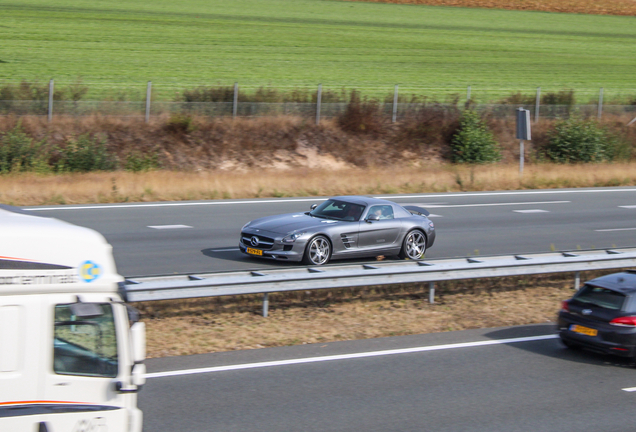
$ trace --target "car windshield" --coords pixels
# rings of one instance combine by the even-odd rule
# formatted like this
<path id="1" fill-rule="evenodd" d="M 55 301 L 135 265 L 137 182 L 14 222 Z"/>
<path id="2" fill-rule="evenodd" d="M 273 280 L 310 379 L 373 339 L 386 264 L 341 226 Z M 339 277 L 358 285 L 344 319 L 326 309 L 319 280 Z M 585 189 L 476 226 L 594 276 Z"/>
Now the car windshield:
<path id="1" fill-rule="evenodd" d="M 358 221 L 363 212 L 365 207 L 361 205 L 339 200 L 327 200 L 310 212 L 310 215 L 316 217 L 344 221 Z"/>
<path id="2" fill-rule="evenodd" d="M 615 310 L 620 310 L 625 300 L 626 296 L 618 292 L 608 289 L 586 284 L 578 292 L 573 298 L 573 300 L 589 305 Z"/>

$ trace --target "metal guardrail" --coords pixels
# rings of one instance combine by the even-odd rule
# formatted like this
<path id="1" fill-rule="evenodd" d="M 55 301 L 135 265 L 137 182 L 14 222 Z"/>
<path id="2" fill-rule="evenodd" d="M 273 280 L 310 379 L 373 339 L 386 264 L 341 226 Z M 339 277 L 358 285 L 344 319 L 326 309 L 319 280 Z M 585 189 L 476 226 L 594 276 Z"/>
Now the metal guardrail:
<path id="1" fill-rule="evenodd" d="M 622 249 L 543 253 L 537 254 L 460 258 L 417 261 L 391 262 L 318 267 L 303 267 L 285 269 L 152 277 L 127 278 L 123 293 L 127 301 L 134 302 L 264 293 L 263 315 L 267 317 L 268 294 L 273 292 L 412 283 L 429 283 L 429 302 L 434 302 L 434 282 L 452 280 L 514 276 L 568 272 L 576 272 L 575 284 L 577 288 L 580 281 L 578 271 L 617 269 L 636 266 L 636 247 Z"/>

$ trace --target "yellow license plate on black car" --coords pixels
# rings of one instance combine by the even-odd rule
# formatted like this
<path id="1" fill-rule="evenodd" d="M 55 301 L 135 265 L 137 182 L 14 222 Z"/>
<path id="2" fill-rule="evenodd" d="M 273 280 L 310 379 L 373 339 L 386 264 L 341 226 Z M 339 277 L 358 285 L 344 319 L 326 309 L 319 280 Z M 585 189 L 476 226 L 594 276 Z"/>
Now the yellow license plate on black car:
<path id="1" fill-rule="evenodd" d="M 597 336 L 598 332 L 596 329 L 593 329 L 578 325 L 572 325 L 570 329 L 572 331 L 577 333 L 586 335 L 591 336 Z"/>
<path id="2" fill-rule="evenodd" d="M 250 254 L 261 256 L 262 256 L 263 252 L 262 250 L 250 248 L 246 248 L 247 253 Z"/>

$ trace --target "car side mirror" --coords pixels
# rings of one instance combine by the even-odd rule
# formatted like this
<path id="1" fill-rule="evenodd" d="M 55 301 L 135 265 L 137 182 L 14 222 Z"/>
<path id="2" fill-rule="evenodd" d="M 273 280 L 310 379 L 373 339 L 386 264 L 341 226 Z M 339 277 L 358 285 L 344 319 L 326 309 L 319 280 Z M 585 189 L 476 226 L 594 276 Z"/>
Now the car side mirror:
<path id="1" fill-rule="evenodd" d="M 368 222 L 377 221 L 379 220 L 379 216 L 375 214 L 371 214 L 367 216 L 366 221 Z"/>
<path id="2" fill-rule="evenodd" d="M 317 208 L 317 204 L 312 204 L 310 208 L 311 210 L 315 210 L 313 209 Z"/>

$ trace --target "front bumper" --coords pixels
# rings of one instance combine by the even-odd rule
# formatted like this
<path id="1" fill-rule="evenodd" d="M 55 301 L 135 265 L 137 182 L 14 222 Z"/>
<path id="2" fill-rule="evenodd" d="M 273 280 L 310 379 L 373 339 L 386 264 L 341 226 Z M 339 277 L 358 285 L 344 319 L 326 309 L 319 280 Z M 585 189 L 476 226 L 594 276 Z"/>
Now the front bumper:
<path id="1" fill-rule="evenodd" d="M 557 326 L 559 335 L 562 340 L 602 354 L 610 354 L 625 357 L 636 358 L 636 329 L 632 327 L 625 327 L 615 326 L 602 322 L 594 322 L 580 318 L 575 315 L 561 312 L 558 317 Z M 598 333 L 594 336 L 578 333 L 572 330 L 574 325 L 577 325 L 596 330 Z"/>
<path id="2" fill-rule="evenodd" d="M 306 243 L 307 242 L 299 239 L 295 242 L 291 243 L 283 243 L 281 238 L 272 238 L 273 241 L 271 245 L 267 244 L 267 247 L 263 248 L 244 243 L 245 236 L 242 232 L 239 242 L 239 248 L 241 252 L 252 257 L 270 259 L 281 261 L 301 262 L 302 260 Z M 247 252 L 248 247 L 252 250 L 260 251 L 262 255 Z"/>

